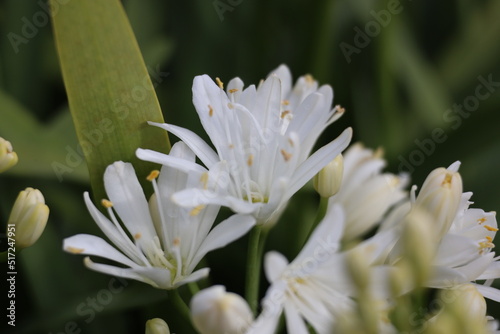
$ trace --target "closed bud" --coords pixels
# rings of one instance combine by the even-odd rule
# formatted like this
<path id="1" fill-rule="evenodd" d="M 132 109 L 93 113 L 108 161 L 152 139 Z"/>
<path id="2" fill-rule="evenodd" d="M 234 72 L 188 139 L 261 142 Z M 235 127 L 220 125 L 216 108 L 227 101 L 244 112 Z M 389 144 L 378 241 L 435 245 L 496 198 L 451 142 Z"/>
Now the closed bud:
<path id="1" fill-rule="evenodd" d="M 451 226 L 456 215 L 461 200 L 462 192 L 462 180 L 458 170 L 461 163 L 457 161 L 447 169 L 441 168 L 436 169 L 429 174 L 422 187 L 414 204 L 414 207 L 425 210 L 433 217 L 434 225 L 434 232 L 439 240 L 447 233 Z"/>
<path id="2" fill-rule="evenodd" d="M 25 190 L 20 192 L 14 204 L 9 218 L 8 225 L 15 225 L 15 234 L 16 246 L 19 248 L 25 248 L 34 244 L 38 239 L 42 233 L 47 223 L 49 213 L 49 209 L 45 202 L 43 195 L 39 190 L 31 188 L 26 188 Z"/>
<path id="3" fill-rule="evenodd" d="M 313 180 L 313 184 L 315 189 L 320 195 L 322 197 L 328 198 L 336 194 L 340 188 L 342 180 L 344 167 L 343 158 L 342 154 L 340 154 L 335 158 L 328 164 L 315 176 Z"/>
<path id="4" fill-rule="evenodd" d="M 158 318 L 154 318 L 147 321 L 146 324 L 145 334 L 170 334 L 170 332 L 169 328 L 167 324 L 163 319 Z"/>
<path id="5" fill-rule="evenodd" d="M 483 296 L 477 289 L 473 284 L 463 284 L 451 290 L 451 291 L 456 297 L 453 307 L 460 313 L 461 312 L 468 314 L 471 318 L 478 319 L 482 319 L 486 320 L 486 315 L 487 307 L 486 302 Z"/>
<path id="6" fill-rule="evenodd" d="M 18 162 L 18 158 L 16 153 L 13 150 L 13 148 L 10 142 L 0 137 L 0 173 L 1 173 L 7 170 L 13 166 Z"/>
<path id="7" fill-rule="evenodd" d="M 246 301 L 240 296 L 234 293 L 226 293 L 225 286 L 217 285 L 201 291 L 194 296 L 191 301 L 191 314 L 193 323 L 198 332 L 202 334 L 243 334 L 248 328 L 253 320 L 253 315 Z"/>

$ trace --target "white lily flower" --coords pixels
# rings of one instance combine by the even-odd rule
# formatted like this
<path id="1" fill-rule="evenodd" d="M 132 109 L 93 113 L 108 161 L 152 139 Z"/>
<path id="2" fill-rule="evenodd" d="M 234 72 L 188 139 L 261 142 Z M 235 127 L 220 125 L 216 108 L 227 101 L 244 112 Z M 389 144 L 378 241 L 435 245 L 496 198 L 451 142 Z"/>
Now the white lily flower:
<path id="1" fill-rule="evenodd" d="M 202 124 L 215 147 L 215 151 L 195 133 L 175 125 L 150 123 L 174 134 L 187 144 L 209 170 L 219 169 L 220 173 L 213 177 L 218 189 L 186 189 L 173 197 L 181 206 L 192 207 L 211 203 L 230 207 L 233 211 L 241 213 L 252 213 L 260 224 L 272 225 L 276 222 L 291 196 L 340 153 L 349 143 L 352 131 L 348 128 L 335 140 L 321 148 L 309 157 L 315 143 L 322 131 L 343 114 L 343 109 L 338 107 L 332 109 L 333 91 L 329 85 L 320 86 L 309 76 L 300 77 L 293 88 L 290 70 L 282 64 L 257 87 L 252 85 L 244 89 L 243 81 L 238 78 L 231 79 L 225 92 L 219 79 L 217 85 L 208 75 L 196 76 L 193 85 L 193 101 Z M 147 150 L 138 149 L 137 156 L 141 159 L 177 167 L 176 161 L 167 155 Z M 190 166 L 177 166 L 184 170 Z"/>
<path id="2" fill-rule="evenodd" d="M 380 150 L 375 151 L 365 148 L 360 143 L 356 143 L 347 149 L 344 155 L 344 174 L 341 187 L 337 194 L 333 196 L 329 199 L 329 205 L 338 204 L 342 205 L 346 216 L 346 221 L 343 240 L 348 241 L 360 237 L 380 222 L 390 208 L 397 203 L 407 197 L 407 192 L 403 190 L 406 186 L 409 180 L 408 176 L 404 174 L 398 176 L 388 173 L 381 173 L 382 168 L 386 166 L 386 161 L 382 158 L 382 154 Z"/>
<path id="3" fill-rule="evenodd" d="M 110 219 L 103 215 L 92 203 L 87 192 L 84 196 L 86 205 L 92 217 L 114 246 L 97 236 L 82 234 L 65 239 L 63 248 L 70 253 L 92 255 L 115 261 L 122 266 L 95 263 L 87 256 L 84 262 L 87 267 L 99 272 L 141 281 L 157 288 L 172 289 L 189 282 L 197 280 L 208 275 L 208 267 L 192 272 L 201 259 L 210 251 L 223 247 L 248 232 L 255 223 L 254 217 L 247 215 L 234 215 L 211 229 L 220 207 L 211 205 L 189 209 L 179 207 L 171 199 L 172 194 L 187 187 L 205 186 L 206 182 L 196 173 L 186 173 L 177 169 L 164 166 L 156 183 L 157 171 L 147 178 L 153 183 L 154 194 L 148 203 L 131 164 L 119 161 L 107 167 L 104 176 L 105 189 L 110 201 L 103 199 L 103 204 L 107 209 Z M 172 157 L 188 164 L 193 164 L 195 159 L 194 153 L 181 141 L 173 146 L 170 153 Z M 125 229 L 115 215 L 114 210 L 119 215 Z"/>
<path id="4" fill-rule="evenodd" d="M 382 233 L 345 252 L 339 252 L 340 240 L 344 226 L 345 218 L 342 209 L 338 204 L 329 208 L 324 218 L 315 230 L 306 244 L 297 257 L 289 264 L 284 256 L 276 252 L 268 252 L 265 257 L 265 273 L 271 284 L 262 303 L 263 311 L 245 334 L 261 334 L 274 333 L 281 314 L 285 312 L 287 329 L 289 333 L 303 334 L 309 333 L 306 324 L 306 320 L 318 334 L 332 333 L 337 317 L 345 314 L 354 310 L 357 288 L 347 270 L 347 263 L 352 252 L 359 252 L 363 254 L 366 262 L 369 266 L 379 261 L 388 243 L 394 242 L 395 236 L 391 231 Z M 386 266 L 371 266 L 370 290 L 377 299 L 389 297 L 388 270 L 393 269 Z"/>
<path id="5" fill-rule="evenodd" d="M 1 173 L 7 170 L 13 166 L 18 163 L 18 158 L 17 153 L 13 151 L 13 149 L 12 144 L 8 141 L 1 137 L 0 138 L 0 173 Z"/>

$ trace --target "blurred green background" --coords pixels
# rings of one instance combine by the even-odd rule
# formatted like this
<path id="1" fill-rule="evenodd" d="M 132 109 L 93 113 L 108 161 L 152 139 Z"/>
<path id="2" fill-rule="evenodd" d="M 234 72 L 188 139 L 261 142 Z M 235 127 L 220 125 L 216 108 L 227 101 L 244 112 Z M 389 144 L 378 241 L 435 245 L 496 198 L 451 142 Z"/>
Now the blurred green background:
<path id="1" fill-rule="evenodd" d="M 432 169 L 460 160 L 465 191 L 474 191 L 475 206 L 491 212 L 500 208 L 500 134 L 499 130 L 500 87 L 500 2 L 495 0 L 419 1 L 325 0 L 321 1 L 205 0 L 178 1 L 128 0 L 123 2 L 148 67 L 166 77 L 155 87 L 166 121 L 203 133 L 191 102 L 191 87 L 193 76 L 206 73 L 225 82 L 237 75 L 246 83 L 256 83 L 281 63 L 287 64 L 295 77 L 309 72 L 323 84 L 328 83 L 335 88 L 335 103 L 346 107 L 347 113 L 321 136 L 322 143 L 332 140 L 347 126 L 353 126 L 355 140 L 363 141 L 368 147 L 384 147 L 390 172 L 410 172 L 413 184 L 419 185 Z M 41 24 L 29 32 L 25 26 L 45 9 L 44 1 L 2 0 L 0 7 L 0 135 L 11 141 L 20 160 L 17 166 L 0 177 L 0 220 L 5 223 L 17 192 L 29 186 L 42 190 L 51 211 L 46 230 L 37 244 L 26 250 L 17 258 L 18 272 L 16 285 L 17 333 L 125 333 L 142 333 L 146 319 L 161 316 L 175 327 L 175 312 L 170 309 L 164 292 L 130 281 L 118 293 L 106 293 L 109 284 L 120 285 L 109 277 L 86 270 L 80 257 L 62 253 L 62 239 L 78 233 L 101 234 L 84 208 L 82 193 L 90 189 L 85 165 L 77 149 L 77 142 L 67 104 L 50 24 Z M 271 233 L 267 248 L 277 249 L 290 257 L 296 254 L 303 240 L 299 224 L 314 217 L 317 198 L 309 187 L 294 197 L 281 224 Z M 212 270 L 212 283 L 225 283 L 230 291 L 242 292 L 245 243 L 243 239 L 225 249 L 212 253 L 207 261 Z M 54 163 L 66 164 L 71 170 L 61 175 L 54 172 Z M 500 308 L 490 304 L 489 313 L 500 318 Z M 28 31 L 30 38 L 16 40 L 13 34 L 22 37 Z"/>

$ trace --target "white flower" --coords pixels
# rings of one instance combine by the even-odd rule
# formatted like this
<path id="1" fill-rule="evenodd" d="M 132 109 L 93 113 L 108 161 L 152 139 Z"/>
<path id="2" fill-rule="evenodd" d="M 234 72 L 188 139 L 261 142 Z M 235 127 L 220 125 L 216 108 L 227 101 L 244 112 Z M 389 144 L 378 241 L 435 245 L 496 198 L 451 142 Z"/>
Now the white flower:
<path id="1" fill-rule="evenodd" d="M 8 222 L 8 232 L 10 232 L 9 226 L 15 225 L 15 234 L 16 246 L 19 248 L 25 248 L 31 246 L 38 240 L 45 228 L 49 214 L 49 209 L 42 194 L 39 190 L 28 187 L 23 191 L 20 192 L 11 211 Z"/>
<path id="2" fill-rule="evenodd" d="M 305 321 L 309 323 L 318 334 L 332 333 L 337 317 L 354 310 L 355 302 L 352 298 L 356 296 L 357 288 L 347 270 L 347 262 L 352 252 L 361 252 L 368 266 L 380 260 L 382 252 L 395 237 L 391 232 L 381 233 L 346 252 L 339 252 L 341 233 L 344 227 L 344 215 L 339 204 L 328 208 L 327 213 L 297 257 L 289 264 L 284 256 L 276 252 L 268 252 L 265 258 L 265 269 L 266 275 L 271 284 L 262 303 L 264 309 L 246 334 L 261 334 L 274 333 L 281 314 L 284 310 L 288 333 L 304 334 L 309 333 Z M 387 267 L 383 266 L 371 267 L 370 290 L 376 298 L 385 298 L 389 296 L 388 277 L 386 273 Z"/>
<path id="3" fill-rule="evenodd" d="M 342 154 L 340 154 L 336 157 L 329 163 L 317 174 L 315 176 L 313 180 L 313 186 L 320 196 L 324 198 L 328 198 L 336 194 L 340 188 L 343 176 L 343 167 L 344 167 Z"/>
<path id="4" fill-rule="evenodd" d="M 8 141 L 1 137 L 0 138 L 0 173 L 1 173 L 7 170 L 13 166 L 18 162 L 18 158 L 17 154 L 13 150 L 12 144 Z"/>
<path id="5" fill-rule="evenodd" d="M 349 143 L 351 136 L 351 129 L 347 129 L 335 140 L 321 148 L 309 157 L 315 143 L 322 131 L 339 117 L 344 110 L 340 108 L 331 108 L 333 97 L 332 87 L 325 85 L 320 87 L 310 76 L 300 77 L 293 88 L 289 69 L 282 65 L 257 87 L 251 85 L 245 89 L 242 80 L 238 78 L 232 79 L 227 86 L 227 91 L 223 91 L 222 84 L 218 79 L 219 86 L 206 75 L 195 77 L 193 85 L 193 101 L 202 124 L 215 147 L 215 151 L 197 135 L 189 130 L 172 125 L 151 123 L 176 135 L 188 145 L 209 170 L 216 168 L 221 169 L 214 182 L 218 185 L 218 189 L 212 190 L 187 189 L 175 195 L 175 200 L 182 205 L 191 207 L 210 203 L 224 205 L 239 213 L 251 213 L 257 218 L 257 224 L 271 225 L 276 222 L 291 196 L 340 153 Z M 176 165 L 169 156 L 147 150 L 138 149 L 137 156 L 142 159 L 167 165 Z M 184 165 L 178 168 L 189 168 Z"/>
<path id="6" fill-rule="evenodd" d="M 379 223 L 390 207 L 407 197 L 407 192 L 402 189 L 408 184 L 408 178 L 405 174 L 398 176 L 388 173 L 381 174 L 382 168 L 386 166 L 386 162 L 381 156 L 381 150 L 374 151 L 364 148 L 361 143 L 356 143 L 347 149 L 344 155 L 344 174 L 341 187 L 338 193 L 330 198 L 329 205 L 337 203 L 342 205 L 346 215 L 346 221 L 343 239 L 346 241 L 352 240 L 361 236 Z"/>
<path id="7" fill-rule="evenodd" d="M 216 285 L 198 292 L 192 299 L 190 305 L 193 324 L 200 334 L 244 334 L 251 323 L 253 319 L 253 315 L 246 301 L 240 296 L 234 293 L 227 293 L 224 286 Z"/>
<path id="8" fill-rule="evenodd" d="M 88 256 L 84 261 L 87 267 L 99 272 L 141 281 L 161 289 L 172 289 L 186 283 L 200 279 L 208 274 L 208 267 L 192 272 L 201 259 L 210 251 L 224 246 L 245 234 L 255 223 L 253 217 L 246 215 L 234 215 L 211 229 L 220 207 L 211 205 L 195 208 L 191 210 L 179 207 L 170 199 L 173 193 L 187 187 L 205 186 L 206 182 L 196 173 L 186 173 L 170 167 L 163 167 L 157 183 L 153 172 L 148 179 L 153 182 L 154 194 L 148 203 L 131 164 L 122 162 L 116 162 L 106 168 L 104 176 L 105 188 L 110 201 L 104 200 L 103 204 L 107 209 L 110 219 L 106 218 L 91 202 L 87 192 L 84 196 L 88 210 L 103 232 L 115 246 L 96 236 L 82 234 L 71 237 L 64 240 L 64 250 L 72 253 L 99 256 L 116 262 L 123 266 L 93 263 Z M 181 142 L 173 146 L 170 153 L 172 157 L 188 164 L 193 164 L 195 157 L 192 151 Z M 121 219 L 124 229 L 113 212 L 113 208 Z"/>

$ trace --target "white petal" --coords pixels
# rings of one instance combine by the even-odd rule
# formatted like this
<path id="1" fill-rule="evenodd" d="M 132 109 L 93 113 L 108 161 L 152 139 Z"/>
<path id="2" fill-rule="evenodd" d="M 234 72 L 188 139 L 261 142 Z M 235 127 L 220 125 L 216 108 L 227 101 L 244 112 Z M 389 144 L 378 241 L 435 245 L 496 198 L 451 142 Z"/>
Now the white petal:
<path id="1" fill-rule="evenodd" d="M 217 225 L 207 236 L 199 248 L 197 254 L 194 258 L 193 262 L 197 263 L 209 252 L 216 249 L 221 248 L 234 241 L 247 233 L 255 224 L 255 218 L 248 215 L 241 215 L 235 214 Z"/>
<path id="2" fill-rule="evenodd" d="M 494 261 L 496 262 L 492 262 L 488 267 L 478 278 L 479 280 L 486 279 L 493 279 L 500 278 L 500 262 Z"/>
<path id="3" fill-rule="evenodd" d="M 200 205 L 212 204 L 226 206 L 233 210 L 235 212 L 243 214 L 248 214 L 256 211 L 261 205 L 260 203 L 252 203 L 230 196 L 223 196 L 210 190 L 198 189 L 191 188 L 193 189 L 185 189 L 174 194 L 172 198 L 179 205 L 185 207 L 194 207 Z"/>
<path id="4" fill-rule="evenodd" d="M 352 136 L 352 129 L 348 127 L 340 136 L 330 143 L 324 146 L 318 150 L 298 167 L 293 176 L 292 181 L 284 198 L 289 198 L 296 192 L 334 158 L 346 148 L 350 141 Z"/>
<path id="5" fill-rule="evenodd" d="M 63 244 L 63 249 L 68 252 L 75 254 L 81 254 L 98 256 L 104 258 L 115 261 L 130 267 L 138 267 L 139 265 L 128 258 L 117 250 L 103 239 L 96 236 L 85 234 L 80 234 L 64 239 Z"/>
<path id="6" fill-rule="evenodd" d="M 171 283 L 170 276 L 171 275 L 170 271 L 164 268 L 148 267 L 141 267 L 132 269 L 126 268 L 122 268 L 104 264 L 95 263 L 88 258 L 83 259 L 86 267 L 95 271 L 107 274 L 109 275 L 122 277 L 137 280 L 152 285 L 153 287 L 165 289 L 172 289 L 173 287 Z"/>
<path id="7" fill-rule="evenodd" d="M 139 159 L 152 162 L 171 167 L 176 168 L 183 171 L 187 173 L 191 172 L 195 172 L 200 174 L 206 172 L 207 170 L 201 166 L 193 162 L 180 158 L 157 152 L 147 149 L 140 149 L 140 148 L 136 150 L 136 155 Z"/>
<path id="8" fill-rule="evenodd" d="M 284 306 L 286 322 L 287 332 L 290 334 L 310 334 L 306 326 L 304 321 L 293 305 L 285 304 Z"/>
<path id="9" fill-rule="evenodd" d="M 130 163 L 125 163 L 118 161 L 107 167 L 104 174 L 104 183 L 106 192 L 116 211 L 129 232 L 142 245 L 152 240 L 156 233 L 149 211 L 149 206 L 141 186 L 138 180 L 133 167 Z"/>
<path id="10" fill-rule="evenodd" d="M 271 283 L 273 283 L 278 280 L 286 268 L 289 262 L 283 255 L 279 253 L 274 251 L 269 251 L 271 252 L 266 253 L 264 259 L 264 267 L 267 280 Z"/>
<path id="11" fill-rule="evenodd" d="M 500 292 L 497 288 L 485 286 L 480 284 L 474 284 L 474 285 L 477 289 L 484 297 L 497 302 L 500 302 Z"/>
<path id="12" fill-rule="evenodd" d="M 209 275 L 210 269 L 208 268 L 202 268 L 192 273 L 180 281 L 175 283 L 174 288 L 176 288 L 184 284 L 197 281 L 206 277 Z"/>
<path id="13" fill-rule="evenodd" d="M 296 263 L 310 257 L 318 258 L 323 257 L 321 262 L 326 260 L 331 255 L 338 251 L 340 244 L 340 239 L 342 236 L 342 232 L 344 228 L 345 216 L 341 206 L 337 204 L 329 205 L 325 216 L 313 232 L 305 245 L 299 254 L 293 262 Z"/>
<path id="14" fill-rule="evenodd" d="M 190 148 L 203 163 L 207 168 L 211 168 L 211 166 L 219 161 L 219 157 L 216 153 L 203 139 L 193 132 L 187 129 L 177 126 L 169 124 L 163 124 L 151 122 L 147 122 L 150 124 L 164 129 L 173 134 L 179 138 L 189 146 Z"/>
<path id="15" fill-rule="evenodd" d="M 450 234 L 446 234 L 441 241 L 434 260 L 433 265 L 453 267 L 470 262 L 470 261 L 479 256 L 478 251 L 478 245 L 476 241 L 462 236 Z"/>

